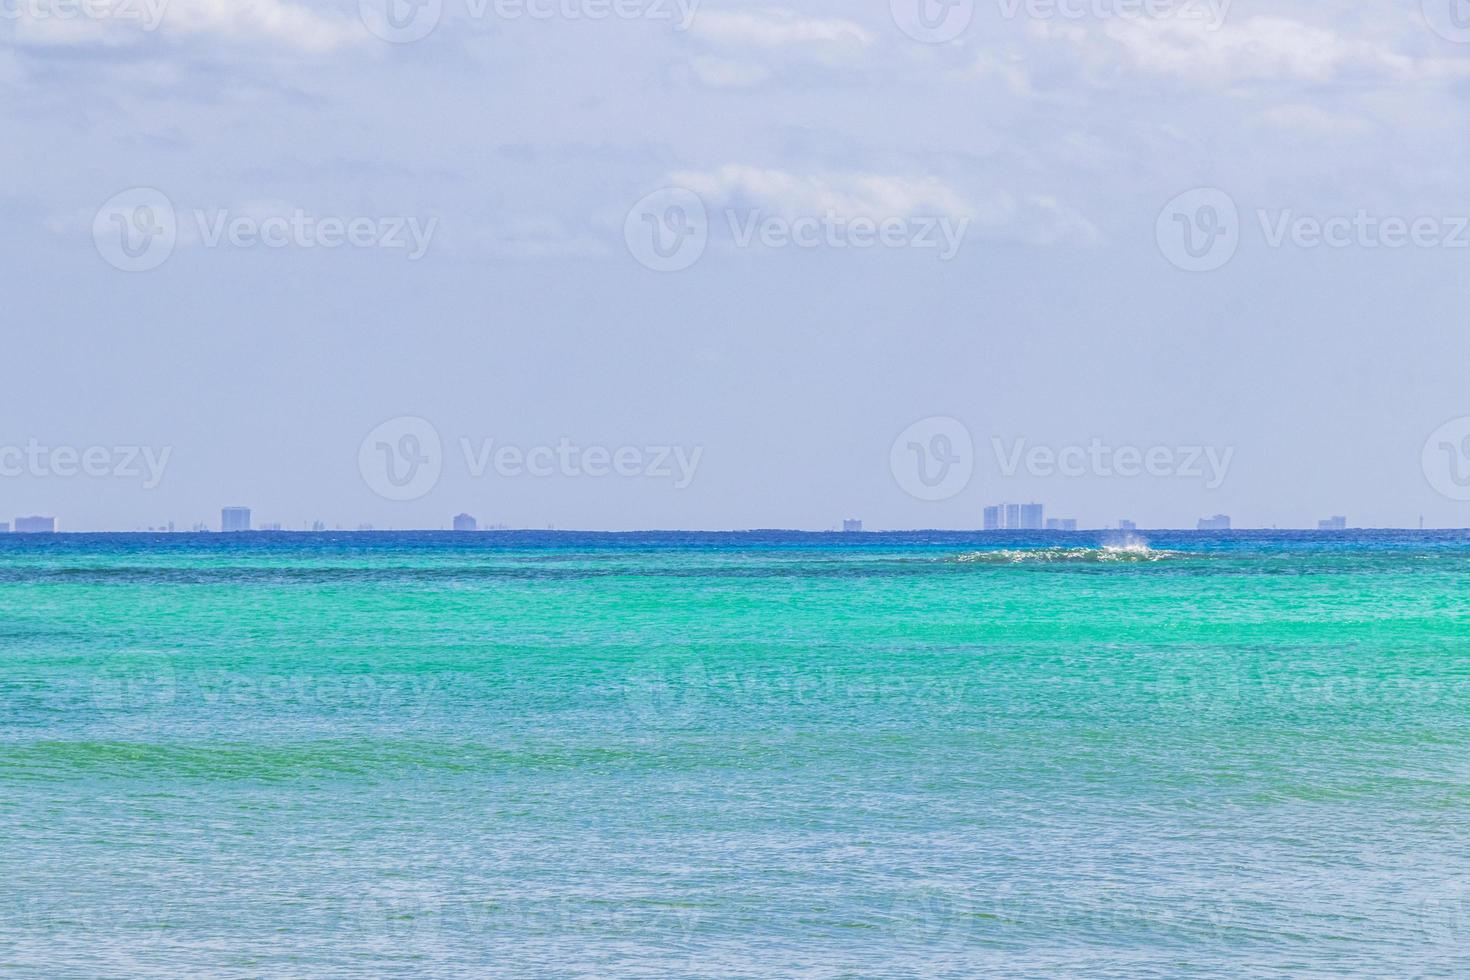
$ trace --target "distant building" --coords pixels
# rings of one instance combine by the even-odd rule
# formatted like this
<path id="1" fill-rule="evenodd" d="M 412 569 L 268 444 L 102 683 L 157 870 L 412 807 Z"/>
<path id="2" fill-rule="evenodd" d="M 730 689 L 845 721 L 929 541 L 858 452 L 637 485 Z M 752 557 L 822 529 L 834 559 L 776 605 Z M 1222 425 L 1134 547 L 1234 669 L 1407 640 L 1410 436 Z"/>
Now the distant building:
<path id="1" fill-rule="evenodd" d="M 1060 519 L 1054 518 L 1046 520 L 1045 529 L 1049 531 L 1076 531 L 1078 526 L 1077 519 Z"/>
<path id="2" fill-rule="evenodd" d="M 15 533 L 53 533 L 55 529 L 55 517 L 32 516 L 30 517 L 19 517 L 14 520 Z"/>
<path id="3" fill-rule="evenodd" d="M 1335 516 L 1318 522 L 1318 531 L 1342 531 L 1346 530 L 1347 524 L 1347 518 L 1344 516 Z"/>
<path id="4" fill-rule="evenodd" d="M 1119 530 L 1124 531 L 1137 531 L 1137 525 L 1135 521 L 1123 519 L 1118 522 Z"/>
<path id="5" fill-rule="evenodd" d="M 984 530 L 1045 530 L 1044 505 L 1036 503 L 1021 505 L 1008 503 L 984 508 Z"/>
<path id="6" fill-rule="evenodd" d="M 1227 531 L 1231 530 L 1231 518 L 1227 515 L 1216 515 L 1209 518 L 1201 518 L 1198 523 L 1198 530 L 1203 531 Z"/>
<path id="7" fill-rule="evenodd" d="M 312 522 L 311 529 L 312 532 L 317 533 L 323 532 L 327 529 L 325 523 L 319 520 L 317 520 Z"/>
<path id="8" fill-rule="evenodd" d="M 261 525 L 260 531 L 277 532 L 283 530 L 282 524 L 278 522 L 272 522 Z M 245 530 L 249 530 L 248 526 Z"/>
<path id="9" fill-rule="evenodd" d="M 465 513 L 461 513 L 453 518 L 453 530 L 457 532 L 472 532 L 477 531 L 478 527 L 476 519 L 472 516 Z"/>
<path id="10" fill-rule="evenodd" d="M 844 533 L 859 533 L 863 531 L 863 524 L 862 520 L 854 519 L 845 519 L 842 524 L 842 529 Z"/>
<path id="11" fill-rule="evenodd" d="M 251 510 L 247 507 L 227 507 L 222 509 L 221 516 L 221 531 L 226 532 L 242 532 L 251 530 Z"/>

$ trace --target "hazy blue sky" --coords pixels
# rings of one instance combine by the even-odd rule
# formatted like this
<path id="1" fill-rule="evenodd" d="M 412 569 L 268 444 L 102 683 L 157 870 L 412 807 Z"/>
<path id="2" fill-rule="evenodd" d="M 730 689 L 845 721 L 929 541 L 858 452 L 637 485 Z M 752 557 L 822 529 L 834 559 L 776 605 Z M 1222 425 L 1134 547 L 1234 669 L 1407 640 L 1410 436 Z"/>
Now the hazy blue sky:
<path id="1" fill-rule="evenodd" d="M 1358 525 L 1470 526 L 1469 412 L 1470 160 L 1470 4 L 1406 2 L 1159 2 L 1092 0 L 760 5 L 707 1 L 691 11 L 666 0 L 533 0 L 532 5 L 450 0 L 419 7 L 275 0 L 170 0 L 125 0 L 115 9 L 7 0 L 0 4 L 0 159 L 6 379 L 0 400 L 0 519 L 41 512 L 76 530 L 217 521 L 222 504 L 250 504 L 258 521 L 438 528 L 463 509 L 485 522 L 575 528 L 825 527 L 859 516 L 872 528 L 976 527 L 986 503 L 1035 500 L 1086 525 L 1184 526 L 1221 511 L 1241 526 L 1304 526 L 1335 513 Z M 492 453 L 559 445 L 624 453 L 624 475 L 590 476 L 559 461 L 537 477 Z M 439 472 L 387 491 L 373 460 L 416 450 Z M 1154 453 L 1155 475 L 1123 476 L 1088 447 Z M 360 244 L 328 248 L 321 217 L 357 224 Z M 126 448 L 168 453 L 156 487 Z M 694 231 L 664 257 L 637 236 Z M 75 476 L 62 448 L 106 450 Z M 427 447 L 403 418 L 427 420 L 442 448 Z"/>

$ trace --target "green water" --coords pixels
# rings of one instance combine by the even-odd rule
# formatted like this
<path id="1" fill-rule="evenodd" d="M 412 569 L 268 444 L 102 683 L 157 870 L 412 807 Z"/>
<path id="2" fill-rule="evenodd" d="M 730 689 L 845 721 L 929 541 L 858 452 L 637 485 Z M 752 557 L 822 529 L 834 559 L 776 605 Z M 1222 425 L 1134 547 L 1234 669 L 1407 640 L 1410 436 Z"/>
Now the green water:
<path id="1" fill-rule="evenodd" d="M 1149 535 L 1149 551 L 1106 550 L 1090 535 L 326 535 L 6 537 L 0 554 L 0 974 L 28 976 L 1017 975 L 1022 976 L 1463 975 L 1470 966 L 1470 534 Z"/>

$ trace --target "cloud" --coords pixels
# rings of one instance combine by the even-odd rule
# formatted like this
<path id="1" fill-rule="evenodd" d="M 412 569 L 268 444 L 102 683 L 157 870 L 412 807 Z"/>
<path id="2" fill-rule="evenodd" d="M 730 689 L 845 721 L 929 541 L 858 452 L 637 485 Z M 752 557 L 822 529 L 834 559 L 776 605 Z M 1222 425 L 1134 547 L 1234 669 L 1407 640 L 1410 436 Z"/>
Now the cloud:
<path id="1" fill-rule="evenodd" d="M 115 46 L 135 43 L 155 32 L 162 37 L 203 36 L 234 42 L 267 43 L 310 54 L 326 53 L 367 39 L 361 24 L 351 18 L 326 16 L 304 6 L 273 0 L 121 0 L 89 5 L 68 4 L 51 0 L 29 0 L 11 8 L 16 41 L 31 46 Z"/>
<path id="2" fill-rule="evenodd" d="M 1394 50 L 1386 41 L 1346 37 L 1332 30 L 1277 16 L 1259 16 L 1213 29 L 1201 22 L 1174 18 L 1135 18 L 1110 20 L 1104 28 L 1105 36 L 1115 44 L 1131 67 L 1151 74 L 1169 75 L 1201 82 L 1293 81 L 1322 84 L 1354 75 L 1401 81 L 1464 76 L 1470 68 L 1469 62 L 1439 58 L 1414 58 Z"/>
<path id="3" fill-rule="evenodd" d="M 1319 107 L 1307 104 L 1294 103 L 1268 107 L 1250 119 L 1253 124 L 1281 131 L 1290 135 L 1314 139 L 1329 138 L 1360 137 L 1371 134 L 1374 126 L 1357 117 L 1331 112 Z"/>
<path id="4" fill-rule="evenodd" d="M 760 84 L 772 76 L 771 68 L 758 62 L 728 59 L 709 56 L 699 56 L 692 59 L 691 66 L 697 79 L 704 85 L 715 88 L 743 88 Z"/>
<path id="5" fill-rule="evenodd" d="M 322 53 L 367 40 L 364 29 L 358 21 L 321 15 L 308 8 L 275 0 L 170 0 L 164 21 L 165 29 L 188 33 L 208 34 L 230 40 L 269 41 L 309 53 Z"/>
<path id="6" fill-rule="evenodd" d="M 962 216 L 972 212 L 969 203 L 945 182 L 933 177 L 907 177 L 864 174 L 798 174 L 731 163 L 712 171 L 685 171 L 672 174 L 672 181 L 700 195 L 707 203 L 732 202 L 768 208 L 786 216 L 833 213 L 842 218 L 861 216 L 877 218 L 940 214 Z"/>
<path id="7" fill-rule="evenodd" d="M 815 18 L 802 15 L 788 9 L 768 7 L 745 11 L 701 11 L 695 19 L 689 33 L 707 42 L 727 46 L 757 48 L 772 51 L 805 52 L 818 57 L 850 56 L 871 47 L 876 39 L 873 34 L 853 21 L 836 18 Z"/>
<path id="8" fill-rule="evenodd" d="M 697 193 L 708 206 L 762 209 L 788 218 L 831 215 L 846 222 L 859 217 L 880 221 L 891 218 L 945 217 L 970 219 L 976 231 L 989 237 L 1038 244 L 1094 245 L 1102 240 L 1102 235 L 1090 221 L 1052 196 L 1041 194 L 1019 196 L 1008 191 L 991 191 L 978 195 L 967 195 L 939 177 L 827 172 L 803 174 L 731 163 L 710 171 L 683 171 L 670 174 L 671 182 Z"/>

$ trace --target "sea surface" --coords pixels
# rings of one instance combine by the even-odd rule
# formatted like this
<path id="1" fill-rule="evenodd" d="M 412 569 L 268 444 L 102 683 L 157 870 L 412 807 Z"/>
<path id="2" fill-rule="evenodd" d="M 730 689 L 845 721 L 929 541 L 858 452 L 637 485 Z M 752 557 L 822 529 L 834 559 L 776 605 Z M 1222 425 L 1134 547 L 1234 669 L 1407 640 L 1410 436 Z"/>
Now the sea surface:
<path id="1" fill-rule="evenodd" d="M 1146 533 L 1130 541 L 1099 534 L 499 534 L 0 535 L 0 975 L 28 977 L 937 976 L 1464 976 L 1470 973 L 1470 533 Z"/>

